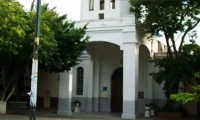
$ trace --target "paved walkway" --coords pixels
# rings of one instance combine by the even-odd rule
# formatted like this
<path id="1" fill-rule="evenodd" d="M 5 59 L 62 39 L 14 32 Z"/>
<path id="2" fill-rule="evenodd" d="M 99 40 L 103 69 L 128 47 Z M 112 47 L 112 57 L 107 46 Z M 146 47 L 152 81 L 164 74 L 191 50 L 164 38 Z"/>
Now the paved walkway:
<path id="1" fill-rule="evenodd" d="M 109 113 L 99 112 L 87 113 L 85 112 L 75 113 L 74 112 L 72 116 L 66 116 L 58 115 L 56 114 L 57 110 L 58 109 L 38 109 L 37 107 L 36 114 L 36 120 L 123 120 L 121 117 L 121 113 Z M 29 120 L 29 109 L 14 109 L 10 110 L 7 110 L 7 114 L 5 115 L 0 115 L 0 120 Z M 167 119 L 159 118 L 155 117 L 145 118 L 142 116 L 140 116 L 136 119 L 139 120 L 178 120 L 176 119 Z M 189 118 L 179 119 L 180 120 L 199 120 L 200 118 L 194 117 L 187 117 Z"/>

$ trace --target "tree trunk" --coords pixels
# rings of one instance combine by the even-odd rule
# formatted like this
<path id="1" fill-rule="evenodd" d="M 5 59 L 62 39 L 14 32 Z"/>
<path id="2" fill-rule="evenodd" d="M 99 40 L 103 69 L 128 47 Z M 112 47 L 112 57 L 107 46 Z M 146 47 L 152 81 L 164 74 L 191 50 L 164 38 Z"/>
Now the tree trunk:
<path id="1" fill-rule="evenodd" d="M 178 92 L 179 86 L 179 82 L 175 82 L 173 85 L 173 90 L 169 95 L 168 93 L 167 100 L 168 100 L 167 103 L 167 107 L 170 109 L 175 109 L 176 105 L 176 101 L 171 100 L 170 97 L 171 94 L 177 94 Z"/>
<path id="2" fill-rule="evenodd" d="M 9 82 L 5 89 L 4 89 L 1 97 L 1 101 L 5 101 L 4 100 L 6 96 L 7 91 L 11 84 L 14 80 L 14 76 Z"/>
<path id="3" fill-rule="evenodd" d="M 19 75 L 17 75 L 17 76 L 11 90 L 5 100 L 7 102 L 15 90 L 17 83 L 19 79 Z"/>
<path id="4" fill-rule="evenodd" d="M 17 82 L 19 78 L 20 70 L 15 73 L 10 81 L 9 82 L 5 89 L 4 89 L 3 93 L 2 92 L 1 101 L 5 101 L 5 97 L 7 99 L 7 98 L 9 99 L 10 97 L 8 98 L 8 97 L 6 97 L 6 95 L 10 86 L 12 85 L 13 82 L 15 83 L 13 85 L 17 84 Z M 12 88 L 11 93 L 13 93 L 14 91 L 12 92 L 13 88 Z M 9 95 L 10 95 L 10 92 Z M 16 81 L 15 80 L 16 80 Z M 15 81 L 15 82 L 14 81 Z M 14 89 L 15 89 L 15 88 Z M 12 95 L 12 94 L 11 94 Z"/>

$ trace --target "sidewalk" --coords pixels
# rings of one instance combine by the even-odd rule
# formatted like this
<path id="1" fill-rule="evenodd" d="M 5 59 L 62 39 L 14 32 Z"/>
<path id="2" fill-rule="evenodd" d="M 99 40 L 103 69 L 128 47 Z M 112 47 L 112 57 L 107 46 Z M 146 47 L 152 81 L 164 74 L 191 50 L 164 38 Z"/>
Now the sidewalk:
<path id="1" fill-rule="evenodd" d="M 51 109 L 37 108 L 36 113 L 36 120 L 123 120 L 121 117 L 121 113 L 116 113 L 98 112 L 89 113 L 85 112 L 73 113 L 73 115 L 71 116 L 66 116 L 58 115 L 56 114 L 57 110 L 58 109 Z M 29 109 L 14 109 L 10 110 L 6 110 L 8 111 L 6 115 L 0 115 L 0 120 L 29 120 Z M 154 117 L 146 118 L 142 117 L 144 116 L 138 116 L 140 117 L 135 120 L 178 120 L 178 119 L 167 119 Z M 189 118 L 185 118 L 179 119 L 179 120 L 199 120 L 199 118 L 195 117 L 187 117 Z"/>

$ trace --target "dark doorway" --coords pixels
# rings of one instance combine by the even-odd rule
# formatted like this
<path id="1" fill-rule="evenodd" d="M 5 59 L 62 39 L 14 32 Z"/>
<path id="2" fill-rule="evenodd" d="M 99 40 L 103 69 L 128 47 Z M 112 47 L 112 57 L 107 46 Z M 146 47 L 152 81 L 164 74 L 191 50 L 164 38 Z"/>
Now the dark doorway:
<path id="1" fill-rule="evenodd" d="M 122 67 L 117 69 L 116 69 L 112 75 L 111 82 L 111 111 L 114 112 L 122 112 L 122 108 L 123 96 L 123 69 Z"/>

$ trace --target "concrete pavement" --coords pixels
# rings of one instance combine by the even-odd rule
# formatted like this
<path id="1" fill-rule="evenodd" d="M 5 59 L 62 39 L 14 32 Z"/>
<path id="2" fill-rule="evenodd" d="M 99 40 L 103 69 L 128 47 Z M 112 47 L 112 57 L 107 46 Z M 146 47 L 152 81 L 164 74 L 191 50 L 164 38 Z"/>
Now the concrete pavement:
<path id="1" fill-rule="evenodd" d="M 123 120 L 121 117 L 121 113 L 116 113 L 98 112 L 89 113 L 85 112 L 73 113 L 73 115 L 71 116 L 66 116 L 58 115 L 56 114 L 57 110 L 58 109 L 43 109 L 45 108 L 39 109 L 37 107 L 36 114 L 36 120 Z M 29 109 L 9 109 L 8 111 L 7 109 L 7 114 L 3 115 L 0 115 L 0 120 L 29 120 Z M 142 117 L 141 115 L 136 119 L 139 120 L 199 120 L 199 117 L 190 117 L 179 119 L 168 119 L 153 117 L 148 118 L 144 118 L 142 114 Z"/>

